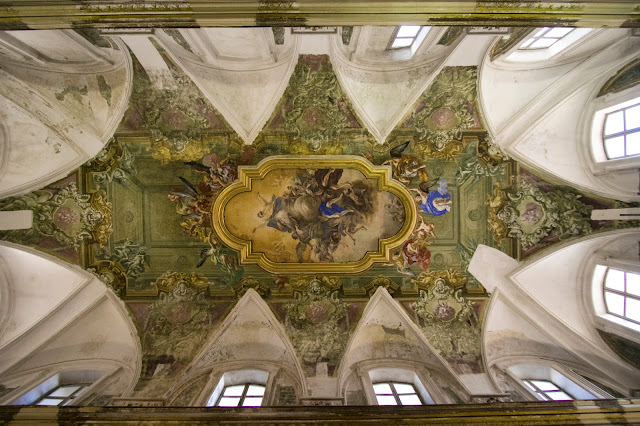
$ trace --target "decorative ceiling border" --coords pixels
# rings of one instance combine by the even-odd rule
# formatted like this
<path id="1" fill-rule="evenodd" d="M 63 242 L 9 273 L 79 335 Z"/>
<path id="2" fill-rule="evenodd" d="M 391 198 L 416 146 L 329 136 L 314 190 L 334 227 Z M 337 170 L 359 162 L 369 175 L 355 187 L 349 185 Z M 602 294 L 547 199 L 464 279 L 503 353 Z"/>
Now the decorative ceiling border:
<path id="1" fill-rule="evenodd" d="M 279 274 L 295 273 L 299 274 L 308 273 L 356 274 L 369 268 L 375 263 L 388 261 L 391 249 L 399 245 L 410 236 L 415 226 L 417 217 L 415 203 L 409 191 L 391 177 L 391 169 L 387 166 L 375 166 L 360 156 L 275 156 L 262 161 L 256 166 L 242 166 L 238 168 L 239 176 L 238 181 L 228 187 L 216 198 L 212 211 L 212 222 L 214 230 L 224 244 L 240 252 L 240 263 L 256 264 L 269 272 Z M 281 169 L 332 169 L 345 168 L 357 170 L 367 178 L 373 178 L 377 180 L 378 190 L 388 192 L 398 197 L 405 211 L 405 220 L 400 230 L 391 237 L 379 240 L 378 252 L 368 252 L 360 261 L 340 263 L 312 263 L 308 262 L 294 263 L 277 263 L 267 258 L 264 253 L 252 251 L 252 242 L 239 238 L 229 231 L 225 223 L 225 209 L 227 204 L 234 196 L 251 190 L 253 180 L 263 179 L 270 171 Z"/>

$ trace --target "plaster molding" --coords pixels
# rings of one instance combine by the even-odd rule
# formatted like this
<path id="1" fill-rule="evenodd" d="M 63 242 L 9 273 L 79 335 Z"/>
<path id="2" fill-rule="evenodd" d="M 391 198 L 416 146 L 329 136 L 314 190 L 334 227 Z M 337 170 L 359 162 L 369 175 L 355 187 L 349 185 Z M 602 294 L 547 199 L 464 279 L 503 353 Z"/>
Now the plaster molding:
<path id="1" fill-rule="evenodd" d="M 601 234 L 587 236 L 577 241 L 570 241 L 554 246 L 553 250 L 535 255 L 529 260 L 522 263 L 507 276 L 509 284 L 509 288 L 503 288 L 501 293 L 504 301 L 513 309 L 521 313 L 525 319 L 559 346 L 587 364 L 606 372 L 608 367 L 603 366 L 601 360 L 605 360 L 618 368 L 620 372 L 625 371 L 633 377 L 636 373 L 625 363 L 611 356 L 609 352 L 604 349 L 604 345 L 599 345 L 577 331 L 561 320 L 556 313 L 552 312 L 545 306 L 540 304 L 515 278 L 518 274 L 539 262 L 552 256 L 557 252 L 575 244 L 602 236 Z M 624 234 L 629 230 L 618 230 L 607 234 Z M 492 310 L 488 310 L 485 321 L 490 317 Z M 487 328 L 483 327 L 484 334 Z"/>
<path id="2" fill-rule="evenodd" d="M 9 162 L 9 156 L 12 149 L 12 144 L 9 127 L 0 114 L 0 182 L 6 172 Z"/>
<path id="3" fill-rule="evenodd" d="M 108 302 L 121 314 L 121 318 L 129 329 L 131 340 L 131 345 L 134 350 L 134 365 L 122 364 L 126 369 L 132 371 L 132 382 L 128 384 L 127 392 L 132 392 L 141 371 L 142 350 L 135 326 L 123 302 L 117 297 L 113 291 L 105 286 L 92 275 L 76 265 L 71 265 L 64 261 L 31 248 L 7 242 L 1 240 L 0 245 L 24 251 L 43 258 L 67 269 L 77 275 L 84 277 L 83 281 L 64 299 L 51 309 L 25 331 L 4 344 L 0 349 L 0 354 L 5 362 L 0 367 L 0 374 L 4 375 L 11 374 L 35 355 L 50 342 L 54 340 L 66 330 L 91 312 L 101 303 Z M 18 351 L 19 359 L 14 356 L 12 360 L 8 358 L 9 353 Z M 71 306 L 78 301 L 82 303 L 80 309 Z"/>
<path id="4" fill-rule="evenodd" d="M 200 90 L 205 97 L 225 119 L 231 127 L 247 145 L 251 145 L 260 133 L 282 97 L 297 63 L 298 57 L 298 39 L 293 37 L 294 42 L 286 52 L 278 56 L 278 61 L 269 60 L 224 62 L 216 59 L 216 64 L 210 64 L 195 59 L 193 55 L 183 49 L 178 50 L 165 32 L 157 32 L 156 37 L 173 59 L 189 77 Z M 198 74 L 192 67 L 198 67 L 202 68 L 212 75 L 227 72 L 242 72 L 245 76 L 252 72 L 257 73 L 270 70 L 281 69 L 280 76 L 277 86 L 271 93 L 267 93 L 256 91 L 253 95 L 262 97 L 267 96 L 269 100 L 254 120 L 250 121 L 242 117 L 242 112 L 235 109 L 216 94 Z"/>
<path id="5" fill-rule="evenodd" d="M 383 144 L 389 135 L 414 106 L 416 102 L 433 81 L 443 68 L 447 60 L 454 52 L 462 38 L 458 42 L 447 48 L 446 52 L 430 58 L 426 53 L 414 55 L 415 60 L 377 63 L 351 59 L 343 50 L 340 37 L 336 35 L 331 38 L 330 49 L 330 61 L 335 64 L 334 71 L 342 88 L 349 99 L 357 115 L 379 144 Z M 394 96 L 397 105 L 385 105 L 385 114 L 390 116 L 383 126 L 379 125 L 352 86 L 347 76 L 347 68 L 352 73 L 360 72 L 363 76 L 367 74 L 374 75 L 385 81 L 395 81 L 394 76 L 401 75 L 405 78 L 411 79 L 411 74 L 419 74 L 422 81 L 417 83 L 416 87 L 409 90 L 407 96 Z M 427 35 L 432 37 L 428 47 L 421 45 L 419 50 L 428 49 L 438 38 L 439 33 Z M 375 84 L 370 84 L 371 91 L 376 93 Z M 367 40 L 365 34 L 365 41 L 358 43 L 356 49 Z"/>
<path id="6" fill-rule="evenodd" d="M 78 120 L 53 106 L 47 99 L 27 84 L 5 71 L 0 70 L 0 77 L 5 83 L 4 99 L 11 103 L 22 113 L 26 115 L 36 122 L 40 122 L 62 140 L 68 143 L 69 148 L 76 152 L 76 158 L 53 171 L 22 184 L 0 192 L 0 198 L 23 194 L 42 187 L 66 176 L 100 151 L 106 141 L 100 140 L 94 132 Z M 12 88 L 10 92 L 5 89 Z"/>
<path id="7" fill-rule="evenodd" d="M 585 322 L 592 325 L 594 329 L 597 328 L 604 331 L 616 334 L 622 337 L 640 344 L 640 332 L 624 325 L 620 322 L 609 319 L 605 309 L 595 308 L 593 299 L 594 287 L 593 280 L 596 266 L 598 265 L 618 267 L 622 269 L 640 269 L 640 261 L 631 265 L 626 262 L 620 262 L 617 258 L 606 255 L 607 250 L 606 248 L 612 244 L 617 244 L 621 235 L 617 234 L 606 238 L 596 246 L 592 248 L 590 252 L 582 262 L 578 279 L 579 284 L 578 289 L 579 302 L 581 305 L 581 312 Z M 622 235 L 631 236 L 640 239 L 640 229 L 635 229 L 635 232 L 631 233 L 627 231 Z M 603 347 L 613 355 L 617 356 L 606 343 Z M 602 295 L 602 283 L 599 283 L 598 292 Z"/>
<path id="8" fill-rule="evenodd" d="M 367 304 L 355 329 L 350 337 L 339 365 L 336 377 L 337 392 L 340 392 L 344 388 L 348 378 L 352 371 L 357 371 L 358 366 L 367 359 L 360 359 L 347 364 L 349 356 L 354 349 L 354 342 L 358 339 L 368 320 L 375 312 L 378 304 L 384 304 L 395 313 L 396 317 L 394 320 L 398 321 L 406 330 L 414 335 L 426 351 L 431 354 L 435 362 L 429 363 L 424 362 L 420 363 L 428 369 L 435 369 L 440 371 L 447 376 L 456 381 L 456 384 L 465 391 L 468 395 L 472 393 L 469 390 L 458 378 L 458 376 L 443 357 L 435 350 L 417 324 L 410 318 L 406 312 L 392 297 L 384 287 L 379 287 L 371 298 Z M 394 361 L 400 361 L 397 357 Z"/>
<path id="9" fill-rule="evenodd" d="M 122 55 L 122 52 L 112 51 L 113 54 L 107 54 L 106 49 L 97 47 L 90 43 L 72 29 L 60 29 L 56 30 L 61 36 L 66 38 L 77 46 L 83 49 L 90 59 L 83 61 L 55 60 L 47 56 L 35 48 L 11 35 L 10 32 L 0 32 L 0 44 L 25 59 L 19 60 L 6 56 L 2 59 L 4 65 L 21 67 L 59 73 L 81 74 L 88 73 L 105 73 L 117 67 L 121 61 L 116 60 L 118 56 Z"/>
<path id="10" fill-rule="evenodd" d="M 617 93 L 611 93 L 598 98 L 598 94 L 602 87 L 618 70 L 613 72 L 609 71 L 595 81 L 591 88 L 587 102 L 581 112 L 577 130 L 578 140 L 582 142 L 579 146 L 578 153 L 590 172 L 599 179 L 607 180 L 609 174 L 627 170 L 636 170 L 640 165 L 640 159 L 636 157 L 602 161 L 596 158 L 593 147 L 597 143 L 602 146 L 602 132 L 597 141 L 593 141 L 593 131 L 596 119 L 600 119 L 604 125 L 604 117 L 600 116 L 599 111 L 633 99 L 640 97 L 640 86 L 637 85 Z M 640 57 L 640 53 L 626 58 L 629 63 Z M 630 197 L 638 196 L 636 187 L 636 192 L 628 191 Z M 615 187 L 615 183 L 611 182 L 610 186 Z"/>
<path id="11" fill-rule="evenodd" d="M 619 36 L 612 39 L 611 45 L 586 59 L 581 59 L 575 67 L 540 92 L 525 105 L 498 126 L 492 121 L 486 105 L 486 87 L 481 83 L 486 80 L 485 75 L 498 67 L 491 63 L 489 55 L 485 55 L 481 68 L 481 76 L 478 81 L 479 105 L 491 136 L 509 155 L 527 167 L 544 176 L 552 175 L 554 179 L 573 186 L 582 191 L 608 197 L 612 197 L 611 186 L 592 174 L 582 172 L 585 182 L 577 183 L 551 169 L 546 165 L 536 160 L 530 160 L 527 155 L 519 150 L 518 145 L 543 123 L 569 102 L 578 102 L 571 111 L 577 116 L 582 113 L 584 103 L 574 98 L 601 81 L 601 74 L 609 75 L 615 72 L 633 56 L 637 55 L 637 40 Z M 582 149 L 582 138 L 576 137 L 570 141 L 577 144 L 576 148 L 584 169 L 588 171 L 587 162 L 579 153 Z M 626 201 L 637 199 L 637 194 L 618 190 L 616 196 Z M 576 128 L 576 134 L 581 135 L 581 128 Z"/>
<path id="12" fill-rule="evenodd" d="M 133 63 L 125 43 L 120 38 L 105 36 L 108 39 L 118 46 L 118 47 L 123 59 L 122 64 L 126 72 L 126 76 L 124 82 L 125 89 L 124 94 L 115 107 L 111 109 L 111 116 L 109 120 L 106 124 L 105 129 L 101 136 L 104 145 L 106 145 L 110 139 L 114 135 L 124 116 L 129 106 L 129 103 L 133 87 Z M 93 158 L 99 151 L 90 156 Z"/>
<path id="13" fill-rule="evenodd" d="M 231 332 L 230 328 L 236 321 L 241 312 L 251 307 L 263 317 L 266 323 L 263 323 L 265 328 L 271 328 L 278 336 L 286 349 L 286 353 L 293 361 L 293 365 L 288 367 L 297 374 L 297 379 L 300 383 L 305 395 L 307 391 L 306 379 L 294 348 L 281 323 L 277 319 L 267 304 L 256 291 L 252 289 L 248 289 L 244 296 L 240 299 L 211 336 L 206 344 L 203 348 L 194 358 L 186 370 L 189 377 L 196 377 L 206 372 L 211 370 L 212 366 L 220 364 L 231 365 L 229 361 L 212 364 L 205 362 L 205 358 L 210 351 L 215 348 L 220 348 L 218 340 L 226 333 Z M 254 360 L 237 360 L 237 366 L 244 365 L 244 368 L 255 366 L 259 362 L 265 362 L 257 356 Z"/>
<path id="14" fill-rule="evenodd" d="M 13 290 L 13 281 L 9 270 L 4 259 L 0 255 L 0 338 L 2 337 L 11 317 L 12 317 L 15 305 L 15 296 Z"/>

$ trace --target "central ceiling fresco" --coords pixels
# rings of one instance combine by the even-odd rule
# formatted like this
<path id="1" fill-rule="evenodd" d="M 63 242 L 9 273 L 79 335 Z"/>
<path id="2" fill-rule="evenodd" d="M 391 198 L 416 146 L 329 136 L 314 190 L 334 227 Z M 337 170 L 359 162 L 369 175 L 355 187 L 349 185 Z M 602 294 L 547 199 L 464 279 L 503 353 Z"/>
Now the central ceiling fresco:
<path id="1" fill-rule="evenodd" d="M 492 144 L 484 127 L 476 99 L 477 69 L 472 66 L 444 67 L 381 145 L 360 121 L 338 81 L 328 55 L 300 55 L 285 92 L 253 144 L 246 145 L 196 85 L 170 57 L 158 47 L 176 85 L 159 89 L 132 53 L 134 81 L 128 110 L 113 139 L 99 155 L 67 178 L 38 191 L 0 201 L 0 210 L 33 209 L 33 229 L 3 232 L 4 239 L 30 245 L 88 269 L 112 288 L 126 303 L 138 327 L 144 353 L 142 377 L 136 390 L 138 396 L 156 397 L 168 389 L 170 381 L 191 362 L 213 330 L 248 289 L 255 289 L 265 300 L 288 333 L 306 375 L 335 374 L 347 342 L 373 292 L 381 286 L 397 299 L 434 347 L 458 374 L 484 372 L 480 340 L 482 319 L 489 295 L 466 269 L 478 244 L 485 244 L 521 260 L 563 239 L 621 226 L 613 221 L 590 221 L 592 208 L 618 207 L 622 203 L 588 196 L 550 182 L 521 167 Z M 82 104 L 83 91 L 67 82 L 59 93 L 72 93 Z"/>

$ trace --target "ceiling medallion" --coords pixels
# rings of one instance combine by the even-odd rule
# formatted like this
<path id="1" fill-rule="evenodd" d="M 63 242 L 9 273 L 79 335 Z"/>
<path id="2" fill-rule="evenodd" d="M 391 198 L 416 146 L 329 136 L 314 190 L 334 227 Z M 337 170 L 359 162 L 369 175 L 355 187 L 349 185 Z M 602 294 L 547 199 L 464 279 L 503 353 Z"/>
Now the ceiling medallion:
<path id="1" fill-rule="evenodd" d="M 416 212 L 413 197 L 404 186 L 392 178 L 390 166 L 376 166 L 359 156 L 272 156 L 254 166 L 240 166 L 238 180 L 224 189 L 213 204 L 213 227 L 224 244 L 239 252 L 241 264 L 256 264 L 271 273 L 339 273 L 354 274 L 365 270 L 375 263 L 389 263 L 391 249 L 399 245 L 410 236 L 416 222 Z"/>

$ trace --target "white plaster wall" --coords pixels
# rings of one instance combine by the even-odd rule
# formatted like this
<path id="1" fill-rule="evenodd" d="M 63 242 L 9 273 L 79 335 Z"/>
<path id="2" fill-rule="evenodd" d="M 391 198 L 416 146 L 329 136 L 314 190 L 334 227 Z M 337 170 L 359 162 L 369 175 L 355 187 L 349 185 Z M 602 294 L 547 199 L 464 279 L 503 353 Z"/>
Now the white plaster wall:
<path id="1" fill-rule="evenodd" d="M 281 324 L 275 317 L 268 306 L 254 290 L 249 290 L 238 302 L 204 347 L 201 353 L 196 356 L 188 369 L 190 375 L 199 374 L 203 371 L 210 369 L 217 363 L 235 362 L 239 365 L 246 363 L 245 368 L 258 368 L 261 362 L 272 362 L 281 363 L 302 376 L 300 367 L 294 350 Z"/>
<path id="2" fill-rule="evenodd" d="M 32 249 L 3 242 L 0 246 L 0 256 L 5 274 L 9 276 L 9 292 L 2 291 L 3 298 L 8 294 L 10 298 L 10 315 L 5 332 L 0 338 L 0 383 L 15 389 L 1 399 L 6 402 L 10 402 L 56 372 L 66 370 L 98 369 L 113 375 L 109 379 L 109 392 L 125 393 L 132 391 L 140 374 L 142 353 L 137 331 L 124 305 L 110 289 L 88 272 L 55 258 L 41 254 Z"/>
<path id="3" fill-rule="evenodd" d="M 447 28 L 431 28 L 413 56 L 402 56 L 408 51 L 398 50 L 387 50 L 387 44 L 395 27 L 361 27 L 352 41 L 353 47 L 345 47 L 339 34 L 330 38 L 330 56 L 333 67 L 341 86 L 352 104 L 358 117 L 379 143 L 383 143 L 391 132 L 408 113 L 442 68 L 446 60 L 457 48 L 459 40 L 448 47 L 436 44 Z"/>
<path id="4" fill-rule="evenodd" d="M 204 95 L 221 114 L 247 145 L 254 141 L 273 112 L 284 92 L 297 62 L 297 38 L 290 35 L 285 36 L 285 46 L 275 46 L 271 29 L 257 28 L 244 28 L 242 29 L 209 29 L 185 33 L 194 45 L 193 51 L 200 52 L 200 56 L 188 52 L 162 31 L 157 34 L 158 39 L 176 62 L 201 90 Z"/>
<path id="5" fill-rule="evenodd" d="M 500 132 L 508 123 L 515 113 L 521 110 L 528 104 L 533 101 L 535 97 L 549 87 L 562 76 L 575 67 L 576 63 L 562 64 L 538 69 L 534 72 L 526 70 L 505 69 L 489 60 L 484 56 L 478 84 L 480 88 L 479 96 L 484 107 L 484 118 L 489 129 L 496 133 Z"/>
<path id="6" fill-rule="evenodd" d="M 556 249 L 547 251 L 528 261 L 518 264 L 504 253 L 481 244 L 473 255 L 469 270 L 492 294 L 483 328 L 483 356 L 488 367 L 498 362 L 504 365 L 514 365 L 528 359 L 542 359 L 560 362 L 583 371 L 595 370 L 598 375 L 610 377 L 619 387 L 629 389 L 640 379 L 639 373 L 612 353 L 606 345 L 598 336 L 594 320 L 583 303 L 583 293 L 585 285 L 584 261 L 596 247 L 632 235 L 631 231 L 624 230 L 586 237 L 580 240 L 563 244 Z M 498 265 L 495 271 L 492 265 Z"/>
<path id="7" fill-rule="evenodd" d="M 106 297 L 101 297 L 84 311 L 50 341 L 38 349 L 36 353 L 26 361 L 20 365 L 20 369 L 26 370 L 45 365 L 53 365 L 74 360 L 83 360 L 92 359 L 113 361 L 125 369 L 132 378 L 136 373 L 136 364 L 140 355 L 135 343 L 138 338 L 130 321 L 126 316 L 126 309 L 122 304 L 121 309 L 116 305 L 122 302 Z"/>
<path id="8" fill-rule="evenodd" d="M 55 307 L 68 297 L 85 281 L 86 277 L 71 269 L 44 259 L 35 254 L 30 253 L 17 248 L 1 245 L 0 250 L 0 256 L 10 276 L 12 295 L 12 305 L 13 315 L 0 339 L 0 348 L 23 333 L 44 317 Z"/>
<path id="9" fill-rule="evenodd" d="M 622 235 L 603 236 L 587 239 L 557 250 L 550 254 L 527 262 L 511 276 L 512 280 L 549 312 L 580 335 L 598 345 L 600 340 L 580 301 L 583 284 L 583 260 L 597 247 L 608 242 L 620 239 Z"/>
<path id="10" fill-rule="evenodd" d="M 480 105 L 491 136 L 507 153 L 525 166 L 552 179 L 598 195 L 628 201 L 637 200 L 638 177 L 634 172 L 612 172 L 605 175 L 594 172 L 593 161 L 589 155 L 591 143 L 589 131 L 585 130 L 592 121 L 592 117 L 585 113 L 606 79 L 635 57 L 640 47 L 640 40 L 629 36 L 628 30 L 593 31 L 564 52 L 548 60 L 536 63 L 516 64 L 500 59 L 492 62 L 487 53 L 482 64 L 479 80 Z"/>
<path id="11" fill-rule="evenodd" d="M 117 48 L 97 48 L 71 30 L 54 30 L 41 34 L 14 34 L 0 33 L 0 45 L 6 49 L 19 49 L 25 54 L 31 52 L 32 57 L 3 56 L 0 60 L 3 75 L 0 79 L 0 117 L 4 125 L 0 167 L 0 197 L 25 193 L 60 179 L 98 153 L 114 133 L 127 107 L 132 80 L 131 63 L 123 43 Z M 38 50 L 55 43 L 52 55 L 71 59 L 58 61 L 50 58 L 39 58 Z"/>
<path id="12" fill-rule="evenodd" d="M 483 344 L 485 360 L 489 366 L 501 360 L 528 356 L 567 361 L 578 361 L 575 357 L 555 342 L 547 335 L 540 330 L 536 324 L 532 322 L 515 309 L 502 297 L 498 297 L 492 302 L 491 313 L 484 325 L 485 329 L 483 330 L 484 340 Z"/>

